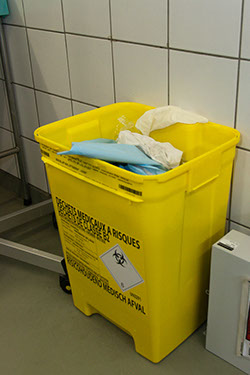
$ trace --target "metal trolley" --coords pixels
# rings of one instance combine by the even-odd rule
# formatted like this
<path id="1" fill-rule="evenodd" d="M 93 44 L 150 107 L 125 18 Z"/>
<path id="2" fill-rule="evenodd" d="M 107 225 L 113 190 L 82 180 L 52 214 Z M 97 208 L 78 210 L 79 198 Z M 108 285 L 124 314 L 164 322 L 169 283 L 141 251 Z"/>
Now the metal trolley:
<path id="1" fill-rule="evenodd" d="M 13 213 L 0 217 L 0 234 L 6 231 L 13 229 L 18 226 L 25 223 L 31 222 L 36 219 L 45 215 L 53 213 L 53 205 L 51 199 L 32 205 L 31 195 L 28 183 L 22 141 L 16 107 L 11 75 L 8 55 L 3 26 L 2 21 L 2 17 L 8 15 L 8 10 L 7 3 L 5 2 L 0 7 L 0 56 L 2 63 L 4 76 L 6 87 L 8 103 L 15 144 L 14 147 L 0 152 L 0 159 L 13 155 L 17 155 L 18 164 L 20 173 L 23 200 L 25 208 Z M 9 257 L 31 264 L 56 272 L 60 274 L 60 285 L 65 292 L 70 293 L 70 286 L 67 275 L 64 258 L 50 253 L 46 252 L 1 238 L 0 239 L 0 254 Z M 54 224 L 56 224 L 54 215 Z"/>

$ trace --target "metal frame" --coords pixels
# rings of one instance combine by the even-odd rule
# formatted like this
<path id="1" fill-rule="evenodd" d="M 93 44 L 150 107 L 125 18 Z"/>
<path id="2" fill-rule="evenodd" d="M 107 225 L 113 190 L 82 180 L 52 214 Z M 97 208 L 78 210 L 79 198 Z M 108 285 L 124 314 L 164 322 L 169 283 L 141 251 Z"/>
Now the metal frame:
<path id="1" fill-rule="evenodd" d="M 64 258 L 62 257 L 14 242 L 1 238 L 0 239 L 0 254 L 18 260 L 56 272 L 60 274 L 66 274 L 62 263 Z M 16 212 L 0 217 L 0 233 L 13 229 L 18 226 L 27 223 L 31 222 L 34 220 L 49 214 L 53 213 L 53 206 L 52 199 L 50 199 L 45 201 L 20 210 Z"/>
<path id="2" fill-rule="evenodd" d="M 22 187 L 22 191 L 24 200 L 24 205 L 29 206 L 32 202 L 28 182 L 22 141 L 13 88 L 8 56 L 1 15 L 0 17 L 0 55 L 3 67 L 8 101 L 15 143 L 15 146 L 11 149 L 0 152 L 0 159 L 12 155 L 17 155 Z M 63 258 L 34 248 L 0 238 L 0 255 L 6 256 L 56 272 L 61 274 L 65 274 L 65 270 L 63 264 Z M 0 217 L 0 233 L 14 228 L 19 225 L 26 223 L 45 215 L 53 212 L 53 207 L 52 200 L 50 199 L 44 202 L 39 203 L 2 217 Z"/>
<path id="3" fill-rule="evenodd" d="M 18 119 L 15 100 L 14 91 L 13 89 L 8 55 L 7 50 L 1 16 L 0 18 L 0 50 L 2 63 L 6 85 L 7 96 L 10 112 L 11 120 L 13 131 L 15 143 L 15 147 L 11 149 L 6 151 L 0 152 L 0 158 L 2 158 L 13 154 L 17 154 L 19 168 L 22 186 L 24 201 L 26 205 L 31 204 L 31 198 L 28 183 L 27 175 L 25 165 L 25 161 L 23 151 L 23 146 L 20 131 L 19 121 Z"/>

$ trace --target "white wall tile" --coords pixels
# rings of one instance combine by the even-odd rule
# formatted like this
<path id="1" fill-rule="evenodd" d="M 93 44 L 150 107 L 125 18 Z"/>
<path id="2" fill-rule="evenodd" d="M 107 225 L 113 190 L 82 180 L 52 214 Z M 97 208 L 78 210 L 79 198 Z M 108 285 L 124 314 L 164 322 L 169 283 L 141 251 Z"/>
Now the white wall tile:
<path id="1" fill-rule="evenodd" d="M 113 87 L 112 60 L 111 53 L 111 42 L 104 40 L 71 35 L 67 35 L 67 40 L 69 59 L 70 73 L 72 88 L 72 98 L 87 103 L 99 106 L 110 104 L 114 102 Z"/>
<path id="2" fill-rule="evenodd" d="M 0 127 L 4 128 L 8 130 L 11 130 L 11 122 L 9 110 L 8 106 L 6 90 L 4 81 L 0 80 Z"/>
<path id="3" fill-rule="evenodd" d="M 118 43 L 114 43 L 114 58 L 115 74 L 116 96 L 117 101 L 132 101 L 155 106 L 167 105 L 167 50 L 165 49 L 122 43 L 116 42 Z"/>
<path id="4" fill-rule="evenodd" d="M 24 14 L 22 0 L 8 0 L 9 15 L 3 19 L 3 22 L 6 23 L 18 25 L 25 25 Z"/>
<path id="5" fill-rule="evenodd" d="M 112 0 L 111 3 L 112 27 L 112 32 L 115 39 L 151 44 L 156 45 L 166 46 L 167 42 L 167 1 L 163 0 Z"/>
<path id="6" fill-rule="evenodd" d="M 5 25 L 4 28 L 9 57 L 10 61 L 10 65 L 12 76 L 13 82 L 23 84 L 31 87 L 33 85 L 32 80 L 30 61 L 26 33 L 25 29 L 20 27 Z"/>
<path id="7" fill-rule="evenodd" d="M 237 120 L 236 127 L 241 133 L 241 138 L 240 145 L 250 150 L 250 92 L 250 79 L 249 81 L 250 73 L 250 62 L 241 61 L 240 66 L 240 75 L 239 86 Z"/>
<path id="8" fill-rule="evenodd" d="M 234 56 L 238 56 L 239 50 L 239 43 L 241 11 L 241 1 L 237 0 L 212 0 L 208 1 L 194 0 L 185 1 L 181 0 L 170 0 L 170 46 L 173 47 L 195 51 L 205 52 L 223 55 Z"/>
<path id="9" fill-rule="evenodd" d="M 63 5 L 65 22 L 65 26 L 66 32 L 70 32 L 94 36 L 106 37 L 110 37 L 110 28 L 109 5 L 109 0 L 63 0 Z"/>
<path id="10" fill-rule="evenodd" d="M 12 155 L 14 156 L 10 156 L 0 159 L 0 169 L 1 169 L 15 176 L 18 176 L 17 168 L 16 163 L 16 156 Z M 11 132 L 4 129 L 0 128 L 0 152 L 5 151 L 14 147 L 13 136 Z"/>
<path id="11" fill-rule="evenodd" d="M 235 102 L 236 92 L 237 68 L 237 61 L 233 60 L 189 53 L 184 52 L 170 51 L 170 104 L 182 107 L 184 109 L 189 110 L 207 117 L 210 121 L 233 127 L 234 121 Z"/>
<path id="12" fill-rule="evenodd" d="M 96 107 L 95 107 L 81 103 L 73 101 L 73 114 L 75 115 L 85 112 L 96 109 Z"/>
<path id="13" fill-rule="evenodd" d="M 48 30 L 63 31 L 63 24 L 62 13 L 61 0 L 44 0 L 40 1 L 28 0 L 23 0 L 24 4 L 24 8 L 26 20 L 26 26 L 31 27 L 40 28 Z"/>
<path id="14" fill-rule="evenodd" d="M 38 121 L 36 106 L 35 99 L 34 90 L 22 86 L 14 85 L 14 89 L 17 109 L 20 128 L 21 134 L 27 138 L 34 139 L 34 133 L 35 129 L 39 126 Z"/>
<path id="15" fill-rule="evenodd" d="M 246 58 L 250 58 L 250 0 L 244 0 L 243 26 L 242 41 L 241 53 L 241 57 Z"/>
<path id="16" fill-rule="evenodd" d="M 44 91 L 68 97 L 70 97 L 69 81 L 67 64 L 65 38 L 63 34 L 37 30 L 29 29 L 28 34 L 30 46 L 32 66 L 34 75 L 35 87 Z"/>
<path id="17" fill-rule="evenodd" d="M 67 99 L 65 99 L 44 93 L 40 92 L 36 92 L 37 101 L 39 118 L 40 122 L 40 125 L 44 125 L 72 116 L 72 112 L 71 101 Z"/>
<path id="18" fill-rule="evenodd" d="M 250 152 L 238 149 L 237 152 L 233 180 L 232 200 L 231 211 L 231 219 L 236 222 L 250 227 L 250 172 Z"/>
<path id="19" fill-rule="evenodd" d="M 47 191 L 47 184 L 45 174 L 44 164 L 41 159 L 41 154 L 39 144 L 36 143 L 27 139 L 23 139 L 24 149 L 24 154 L 27 168 L 28 182 L 32 185 L 44 191 Z"/>
<path id="20" fill-rule="evenodd" d="M 249 236 L 250 236 L 250 228 L 247 228 L 233 222 L 231 222 L 230 225 L 230 230 L 236 230 Z"/>

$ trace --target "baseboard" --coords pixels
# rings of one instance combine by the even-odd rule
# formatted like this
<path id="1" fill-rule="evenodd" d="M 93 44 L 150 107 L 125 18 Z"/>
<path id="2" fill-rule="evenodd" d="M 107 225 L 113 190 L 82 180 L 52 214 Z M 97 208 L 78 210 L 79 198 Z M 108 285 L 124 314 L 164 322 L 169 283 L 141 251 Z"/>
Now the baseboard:
<path id="1" fill-rule="evenodd" d="M 11 191 L 17 195 L 18 197 L 22 197 L 22 195 L 21 180 L 17 177 L 10 174 L 2 170 L 0 170 L 0 186 L 1 186 L 6 189 L 6 190 Z M 30 193 L 31 195 L 32 203 L 38 203 L 45 200 L 50 198 L 50 194 L 41 190 L 34 186 L 29 184 Z"/>

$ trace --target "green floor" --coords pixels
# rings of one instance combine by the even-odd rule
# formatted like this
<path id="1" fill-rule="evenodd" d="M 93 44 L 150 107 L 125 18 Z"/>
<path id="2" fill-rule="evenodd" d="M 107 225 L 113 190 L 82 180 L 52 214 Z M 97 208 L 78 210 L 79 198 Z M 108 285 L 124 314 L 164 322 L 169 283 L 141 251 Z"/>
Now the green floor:
<path id="1" fill-rule="evenodd" d="M 135 352 L 132 338 L 100 316 L 87 317 L 74 307 L 71 296 L 64 293 L 58 285 L 58 274 L 5 257 L 0 256 L 0 328 L 0 375 L 7 375 L 102 375 L 106 374 L 119 375 L 132 375 L 136 374 L 151 375 L 155 374 L 174 375 L 209 375 L 213 374 L 224 375 L 237 375 L 243 373 L 237 369 L 205 350 L 204 325 L 171 354 L 158 364 L 153 364 L 139 355 Z M 4 238 L 58 254 L 62 254 L 58 234 L 52 225 L 51 217 L 48 216 L 20 227 L 16 230 L 4 234 Z M 12 193 L 0 188 L 0 211 L 3 215 L 18 209 L 22 208 L 22 201 Z"/>

